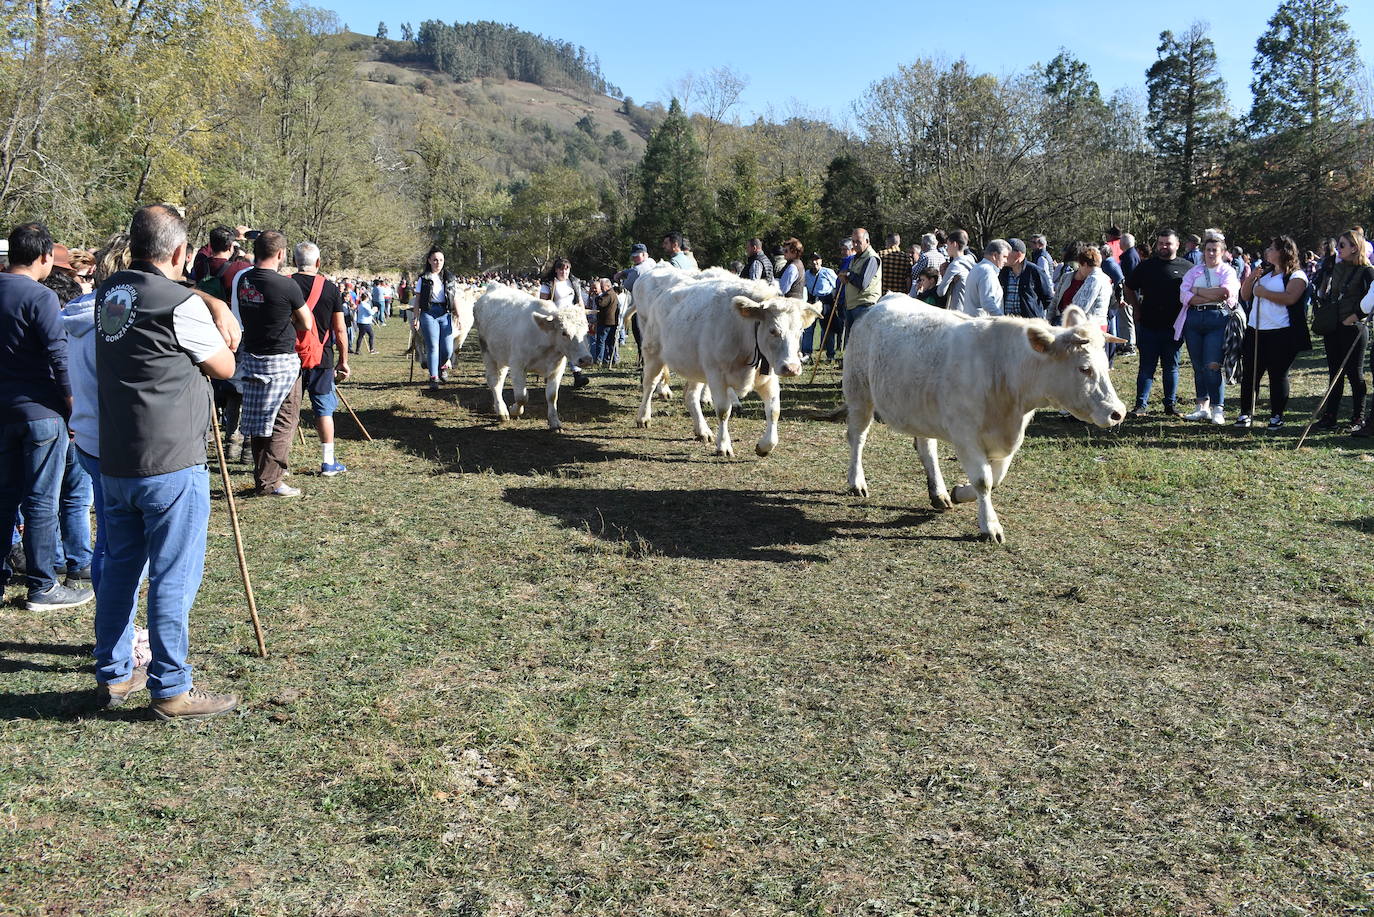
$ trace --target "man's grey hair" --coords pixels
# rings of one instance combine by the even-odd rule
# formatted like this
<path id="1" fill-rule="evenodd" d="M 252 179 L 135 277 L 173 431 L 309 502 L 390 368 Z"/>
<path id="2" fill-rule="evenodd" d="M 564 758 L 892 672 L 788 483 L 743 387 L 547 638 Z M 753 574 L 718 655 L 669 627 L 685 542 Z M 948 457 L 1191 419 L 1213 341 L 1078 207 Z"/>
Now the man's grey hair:
<path id="1" fill-rule="evenodd" d="M 994 239 L 985 247 L 984 256 L 990 256 L 1000 254 L 1004 255 L 1010 253 L 1011 247 L 1009 243 L 1001 239 Z"/>
<path id="2" fill-rule="evenodd" d="M 850 249 L 854 248 L 852 238 L 845 238 L 840 241 L 840 247 L 843 249 Z"/>
<path id="3" fill-rule="evenodd" d="M 187 242 L 187 228 L 185 220 L 175 208 L 165 204 L 152 204 L 140 208 L 133 216 L 129 230 L 129 245 L 131 257 L 135 260 L 164 261 L 171 258 L 176 249 Z"/>
<path id="4" fill-rule="evenodd" d="M 870 241 L 870 234 L 866 229 L 862 228 L 856 228 L 854 232 L 856 234 L 865 241 Z"/>
<path id="5" fill-rule="evenodd" d="M 309 241 L 296 244 L 293 253 L 293 262 L 299 268 L 317 267 L 320 260 L 320 251 L 317 245 Z"/>
<path id="6" fill-rule="evenodd" d="M 1031 236 L 1030 239 L 1032 243 L 1047 246 L 1048 241 L 1045 235 L 1040 233 L 1036 233 Z"/>
<path id="7" fill-rule="evenodd" d="M 1132 233 L 1127 232 L 1123 232 L 1120 239 L 1123 251 L 1128 248 L 1133 248 L 1136 244 L 1136 240 Z"/>
<path id="8" fill-rule="evenodd" d="M 900 235 L 897 233 L 889 233 L 886 237 L 886 244 L 890 247 L 900 245 L 901 239 Z"/>
<path id="9" fill-rule="evenodd" d="M 936 246 L 938 241 L 936 237 L 933 233 L 926 233 L 921 238 L 921 245 L 922 249 L 928 251 L 933 250 Z"/>

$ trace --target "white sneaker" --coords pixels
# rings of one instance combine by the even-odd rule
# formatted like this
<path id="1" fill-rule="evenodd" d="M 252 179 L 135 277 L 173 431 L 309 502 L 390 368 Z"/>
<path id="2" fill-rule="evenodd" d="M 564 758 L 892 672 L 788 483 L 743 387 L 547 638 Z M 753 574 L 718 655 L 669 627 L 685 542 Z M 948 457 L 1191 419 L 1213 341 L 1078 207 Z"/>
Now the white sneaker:
<path id="1" fill-rule="evenodd" d="M 1223 407 L 1219 406 L 1212 409 L 1210 420 L 1213 424 L 1222 425 L 1226 423 Z"/>
<path id="2" fill-rule="evenodd" d="M 1199 406 L 1196 410 L 1188 414 L 1184 415 L 1184 419 L 1191 420 L 1209 420 L 1212 415 L 1211 409 L 1206 406 Z"/>

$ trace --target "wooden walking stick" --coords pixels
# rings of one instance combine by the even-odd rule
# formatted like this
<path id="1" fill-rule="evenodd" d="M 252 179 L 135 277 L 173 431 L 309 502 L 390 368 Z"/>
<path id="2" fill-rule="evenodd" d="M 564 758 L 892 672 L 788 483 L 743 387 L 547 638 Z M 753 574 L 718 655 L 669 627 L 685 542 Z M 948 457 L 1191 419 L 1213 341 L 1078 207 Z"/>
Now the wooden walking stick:
<path id="1" fill-rule="evenodd" d="M 341 388 L 336 383 L 336 393 L 358 426 L 365 439 L 370 442 L 374 441 L 366 429 L 358 416 L 349 403 Z"/>
<path id="2" fill-rule="evenodd" d="M 1361 335 L 1357 332 L 1355 338 L 1344 359 L 1333 376 L 1325 393 L 1319 402 L 1295 447 L 1295 451 L 1302 447 L 1312 427 L 1320 416 L 1337 384 L 1343 379 L 1346 366 L 1354 352 L 1361 342 Z"/>
<path id="3" fill-rule="evenodd" d="M 211 405 L 211 416 L 214 427 L 214 440 L 226 498 L 239 568 L 245 591 L 251 619 L 255 634 L 259 656 L 264 659 L 267 655 L 263 632 L 259 618 L 243 545 L 232 485 L 224 452 L 221 431 L 212 400 Z"/>
<path id="4" fill-rule="evenodd" d="M 842 308 L 839 302 L 839 289 L 837 288 L 830 312 L 824 325 L 824 329 L 818 346 L 813 340 L 813 369 L 807 384 L 813 383 L 819 367 L 819 359 L 815 354 L 824 349 L 829 332 L 831 323 L 836 313 Z"/>

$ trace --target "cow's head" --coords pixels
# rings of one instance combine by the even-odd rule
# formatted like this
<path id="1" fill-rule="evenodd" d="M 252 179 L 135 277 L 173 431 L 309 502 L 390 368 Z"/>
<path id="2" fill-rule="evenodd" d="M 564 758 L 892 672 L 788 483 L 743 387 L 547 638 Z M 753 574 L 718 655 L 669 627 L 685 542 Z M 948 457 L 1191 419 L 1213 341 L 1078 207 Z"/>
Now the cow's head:
<path id="1" fill-rule="evenodd" d="M 588 324 L 585 312 L 580 307 L 569 306 L 552 313 L 541 311 L 532 312 L 532 317 L 537 327 L 550 336 L 555 347 L 567 358 L 568 362 L 581 368 L 590 367 L 593 362 L 588 343 Z"/>
<path id="2" fill-rule="evenodd" d="M 745 296 L 736 296 L 732 301 L 733 306 L 742 317 L 757 324 L 754 330 L 755 343 L 776 374 L 783 377 L 798 376 L 801 370 L 800 337 L 805 327 L 820 316 L 813 306 L 797 298 L 777 297 L 760 303 Z"/>
<path id="3" fill-rule="evenodd" d="M 1042 389 L 1052 404 L 1081 420 L 1106 428 L 1117 425 L 1124 419 L 1125 407 L 1120 401 L 1111 382 L 1105 348 L 1106 342 L 1121 342 L 1086 324 L 1085 314 L 1078 307 L 1071 307 L 1064 313 L 1063 328 L 1054 328 L 1040 321 L 1030 323 L 1026 329 L 1031 348 L 1042 356 Z"/>

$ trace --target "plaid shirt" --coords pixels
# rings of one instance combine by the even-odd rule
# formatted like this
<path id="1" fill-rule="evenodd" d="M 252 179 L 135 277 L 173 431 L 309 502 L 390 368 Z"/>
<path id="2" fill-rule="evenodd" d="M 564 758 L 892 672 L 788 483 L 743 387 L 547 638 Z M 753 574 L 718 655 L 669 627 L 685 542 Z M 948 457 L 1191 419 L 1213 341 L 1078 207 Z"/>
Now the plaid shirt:
<path id="1" fill-rule="evenodd" d="M 294 351 L 290 353 L 261 356 L 249 353 L 240 354 L 236 377 L 242 384 L 243 400 L 240 424 L 240 430 L 244 436 L 271 436 L 276 416 L 300 373 L 300 359 Z"/>
<path id="2" fill-rule="evenodd" d="M 877 252 L 881 265 L 881 288 L 883 293 L 892 292 L 907 293 L 911 286 L 911 271 L 913 264 L 912 256 L 897 246 Z"/>

